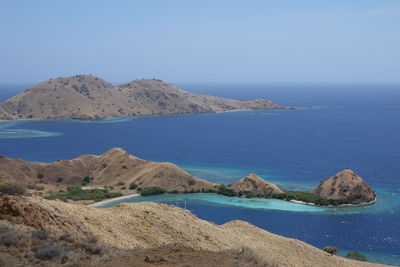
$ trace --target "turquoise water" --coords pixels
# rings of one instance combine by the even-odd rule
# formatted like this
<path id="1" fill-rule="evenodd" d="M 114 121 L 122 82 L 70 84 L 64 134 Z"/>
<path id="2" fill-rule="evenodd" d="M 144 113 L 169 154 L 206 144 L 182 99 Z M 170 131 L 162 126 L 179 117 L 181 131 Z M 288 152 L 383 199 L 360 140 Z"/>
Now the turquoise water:
<path id="1" fill-rule="evenodd" d="M 347 208 L 320 208 L 276 200 L 230 198 L 209 194 L 171 195 L 131 199 L 131 201 L 153 201 L 182 206 L 186 200 L 188 208 L 201 218 L 217 223 L 238 219 L 247 221 L 271 232 L 299 239 L 321 248 L 328 245 L 338 246 L 342 251 L 358 250 L 366 254 L 370 260 L 399 265 L 400 245 L 400 164 L 400 87 L 385 85 L 204 85 L 184 85 L 185 89 L 237 98 L 269 98 L 281 104 L 302 107 L 297 110 L 283 111 L 247 111 L 210 114 L 120 118 L 97 121 L 38 121 L 0 122 L 0 155 L 47 162 L 61 159 L 70 159 L 83 154 L 99 154 L 115 146 L 122 147 L 132 154 L 149 160 L 174 162 L 196 176 L 218 183 L 232 183 L 252 172 L 287 189 L 308 190 L 318 185 L 320 181 L 349 166 L 366 180 L 378 192 L 378 202 L 371 206 Z M 3 97 L 11 95 L 10 90 Z"/>

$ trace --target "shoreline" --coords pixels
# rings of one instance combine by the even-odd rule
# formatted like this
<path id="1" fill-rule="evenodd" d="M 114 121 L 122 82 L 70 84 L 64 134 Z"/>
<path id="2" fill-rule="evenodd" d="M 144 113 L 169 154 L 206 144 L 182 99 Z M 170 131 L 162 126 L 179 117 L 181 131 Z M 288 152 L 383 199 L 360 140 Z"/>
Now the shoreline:
<path id="1" fill-rule="evenodd" d="M 293 107 L 288 107 L 282 106 L 282 107 L 266 109 L 239 109 L 227 110 L 207 112 L 193 113 L 177 113 L 155 114 L 142 114 L 138 115 L 118 116 L 114 116 L 95 118 L 59 118 L 55 117 L 49 118 L 33 118 L 29 119 L 25 118 L 7 119 L 0 119 L 0 122 L 11 122 L 15 121 L 19 122 L 24 121 L 65 121 L 69 120 L 76 121 L 99 121 L 109 119 L 126 118 L 143 117 L 164 116 L 183 115 L 187 115 L 210 114 L 214 114 L 230 112 L 235 112 L 256 110 L 270 110 L 268 111 L 277 110 L 293 110 L 297 108 Z"/>
<path id="2" fill-rule="evenodd" d="M 102 201 L 96 202 L 92 204 L 87 205 L 88 207 L 92 207 L 96 208 L 104 204 L 110 203 L 116 201 L 130 198 L 142 196 L 140 194 L 134 193 L 132 194 L 130 194 L 114 198 L 107 199 Z"/>
<path id="3" fill-rule="evenodd" d="M 297 200 L 286 200 L 274 198 L 269 198 L 271 199 L 280 200 L 297 204 L 311 206 L 315 207 L 330 208 L 344 208 L 359 207 L 371 205 L 377 202 L 378 199 L 376 195 L 375 199 L 369 202 L 357 204 L 343 204 L 335 206 L 331 205 L 324 206 L 313 204 L 315 203 L 301 201 Z M 132 193 L 134 194 L 130 194 L 114 198 L 107 199 L 99 202 L 93 203 L 86 206 L 91 207 L 92 207 L 96 208 L 100 206 L 105 204 L 110 203 L 117 201 L 131 198 L 136 197 L 140 197 L 141 195 L 137 193 Z M 249 198 L 252 199 L 260 199 L 258 198 Z M 214 194 L 218 195 L 220 194 L 212 193 L 210 194 Z M 224 196 L 227 197 L 229 196 Z M 263 199 L 265 198 L 260 198 Z"/>
<path id="4" fill-rule="evenodd" d="M 317 207 L 334 208 L 338 208 L 355 207 L 359 207 L 371 205 L 377 202 L 378 197 L 375 197 L 375 199 L 369 202 L 362 203 L 358 204 L 346 204 L 336 205 L 338 206 L 330 205 L 324 206 L 313 204 L 315 203 L 301 201 L 297 200 L 289 200 L 288 202 L 305 205 Z M 286 201 L 288 200 L 283 200 Z"/>

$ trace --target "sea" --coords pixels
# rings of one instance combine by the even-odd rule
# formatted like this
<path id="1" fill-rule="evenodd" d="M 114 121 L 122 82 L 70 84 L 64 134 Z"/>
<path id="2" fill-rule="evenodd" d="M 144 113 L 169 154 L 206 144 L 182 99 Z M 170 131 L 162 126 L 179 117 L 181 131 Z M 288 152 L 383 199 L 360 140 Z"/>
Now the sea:
<path id="1" fill-rule="evenodd" d="M 211 114 L 122 117 L 96 121 L 74 120 L 22 121 L 0 122 L 0 155 L 34 161 L 52 162 L 56 160 L 71 159 L 83 154 L 101 154 L 113 147 L 121 147 L 136 156 L 147 160 L 172 162 L 198 177 L 217 183 L 230 184 L 250 173 L 255 173 L 270 182 L 275 183 L 284 189 L 299 190 L 309 190 L 317 186 L 323 180 L 346 168 L 350 168 L 363 178 L 377 192 L 378 200 L 375 204 L 362 207 L 330 208 L 315 207 L 278 200 L 233 198 L 211 194 L 186 194 L 139 197 L 122 200 L 126 202 L 151 201 L 184 207 L 202 219 L 220 224 L 233 220 L 244 220 L 270 232 L 304 241 L 317 247 L 334 246 L 339 247 L 339 255 L 344 255 L 350 251 L 357 251 L 365 255 L 369 261 L 400 266 L 400 85 L 391 84 L 224 84 L 201 83 L 197 84 L 177 84 L 183 89 L 197 93 L 210 94 L 238 99 L 268 98 L 281 105 L 295 107 L 295 110 L 249 110 Z M 26 84 L 0 84 L 0 102 L 27 88 Z M 104 208 L 116 205 L 119 200 L 102 206 Z"/>

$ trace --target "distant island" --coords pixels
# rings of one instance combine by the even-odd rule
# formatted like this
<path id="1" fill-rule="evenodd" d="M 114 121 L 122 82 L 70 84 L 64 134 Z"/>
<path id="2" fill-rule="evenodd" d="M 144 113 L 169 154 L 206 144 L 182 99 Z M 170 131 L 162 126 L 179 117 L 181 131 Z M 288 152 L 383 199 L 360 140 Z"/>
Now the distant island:
<path id="1" fill-rule="evenodd" d="M 51 199 L 93 201 L 99 201 L 131 194 L 152 195 L 167 193 L 175 194 L 180 193 L 215 193 L 231 197 L 264 198 L 278 199 L 316 206 L 348 206 L 372 204 L 376 199 L 376 194 L 360 177 L 350 170 L 346 169 L 326 180 L 310 192 L 292 191 L 284 191 L 276 185 L 265 181 L 255 174 L 250 174 L 234 184 L 228 185 L 221 185 L 209 182 L 191 175 L 179 167 L 171 163 L 146 161 L 131 155 L 121 148 L 113 148 L 102 155 L 84 155 L 72 160 L 61 160 L 51 163 L 30 162 L 19 159 L 0 157 L 0 178 L 2 183 L 19 184 L 27 188 L 31 193 Z"/>
<path id="2" fill-rule="evenodd" d="M 266 110 L 273 109 L 286 109 L 268 100 L 261 99 L 255 100 L 237 100 L 201 94 L 195 94 L 182 90 L 175 86 L 156 79 L 149 79 L 137 80 L 115 86 L 100 78 L 89 75 L 77 75 L 70 77 L 53 79 L 40 83 L 9 99 L 0 104 L 0 120 L 56 119 L 101 119 L 113 117 L 148 115 L 210 113 L 248 109 Z"/>

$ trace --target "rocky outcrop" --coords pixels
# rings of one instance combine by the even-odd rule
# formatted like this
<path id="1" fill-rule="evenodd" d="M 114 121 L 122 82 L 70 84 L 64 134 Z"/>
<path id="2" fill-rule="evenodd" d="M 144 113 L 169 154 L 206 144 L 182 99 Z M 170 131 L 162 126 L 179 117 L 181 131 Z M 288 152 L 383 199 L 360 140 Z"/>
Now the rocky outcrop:
<path id="1" fill-rule="evenodd" d="M 72 160 L 61 160 L 51 163 L 30 162 L 19 159 L 0 157 L 0 172 L 21 183 L 26 184 L 35 184 L 39 183 L 46 186 L 61 188 L 70 185 L 80 185 L 84 177 L 88 176 L 92 178 L 89 187 L 114 186 L 119 183 L 128 186 L 132 183 L 136 183 L 140 187 L 158 186 L 168 191 L 172 191 L 176 190 L 182 192 L 192 190 L 211 189 L 215 189 L 217 185 L 201 179 L 194 177 L 182 169 L 172 163 L 146 161 L 128 154 L 129 153 L 120 148 L 113 148 L 101 155 L 84 155 Z"/>
<path id="2" fill-rule="evenodd" d="M 83 244 L 87 248 L 77 257 L 71 256 L 72 250 L 64 260 L 67 264 L 72 263 L 76 260 L 88 260 L 88 263 L 78 262 L 80 266 L 132 266 L 132 261 L 148 259 L 135 266 L 152 266 L 151 264 L 163 264 L 167 266 L 181 266 L 186 259 L 193 266 L 329 266 L 333 267 L 352 266 L 380 266 L 371 263 L 354 261 L 332 255 L 298 240 L 288 238 L 273 234 L 242 221 L 232 221 L 222 225 L 218 225 L 199 219 L 191 213 L 177 207 L 153 203 L 123 203 L 108 209 L 93 208 L 81 205 L 43 199 L 38 197 L 18 196 L 0 196 L 0 226 L 4 224 L 9 228 L 22 229 L 32 232 L 38 230 L 47 231 L 51 240 L 67 240 L 60 245 L 63 250 L 78 248 Z M 11 261 L 18 259 L 24 262 L 32 253 L 28 246 L 26 252 L 24 246 L 33 242 L 37 244 L 42 241 L 37 239 L 30 242 L 20 242 L 17 248 L 12 248 L 1 247 L 0 260 L 4 257 L 3 266 L 10 266 Z M 241 258 L 246 258 L 249 262 L 230 262 L 225 259 L 220 262 L 210 262 L 206 265 L 198 264 L 206 261 L 197 259 L 196 255 L 206 256 L 218 260 L 223 252 L 228 256 L 232 256 L 227 251 L 238 250 L 234 257 Z M 47 266 L 59 266 L 60 260 L 52 259 Z M 34 258 L 27 264 L 44 266 L 41 262 Z M 86 244 L 84 240 L 96 239 L 96 248 L 91 244 Z M 104 258 L 108 257 L 107 261 L 98 254 L 94 253 L 99 250 L 104 252 Z M 43 241 L 44 244 L 55 246 L 52 242 L 61 241 Z M 164 252 L 159 250 L 159 246 L 171 248 Z M 180 256 L 171 259 L 170 253 Z M 191 253 L 193 257 L 189 260 L 187 253 Z M 22 236 L 20 229 L 15 235 Z M 95 261 L 89 260 L 93 257 L 97 257 Z M 141 249 L 149 249 L 142 253 Z M 204 253 L 198 255 L 196 251 Z M 106 253 L 110 250 L 114 253 Z"/>
<path id="3" fill-rule="evenodd" d="M 230 187 L 233 189 L 237 192 L 249 193 L 262 194 L 279 194 L 284 192 L 277 186 L 275 184 L 269 183 L 264 180 L 255 174 L 251 173 L 234 184 Z"/>
<path id="4" fill-rule="evenodd" d="M 376 200 L 376 195 L 369 185 L 366 184 L 363 179 L 356 174 L 350 169 L 346 169 L 333 176 L 326 180 L 322 181 L 320 185 L 311 191 L 313 193 L 323 198 L 337 200 L 352 200 L 361 202 L 366 203 Z"/>
<path id="5" fill-rule="evenodd" d="M 98 77 L 82 75 L 49 80 L 36 85 L 0 104 L 0 120 L 27 119 L 95 119 L 123 116 L 198 113 L 212 113 L 222 111 L 246 109 L 280 109 L 281 107 L 268 100 L 236 100 L 206 95 L 195 94 L 182 90 L 175 86 L 159 80 L 138 80 L 115 86 Z"/>

